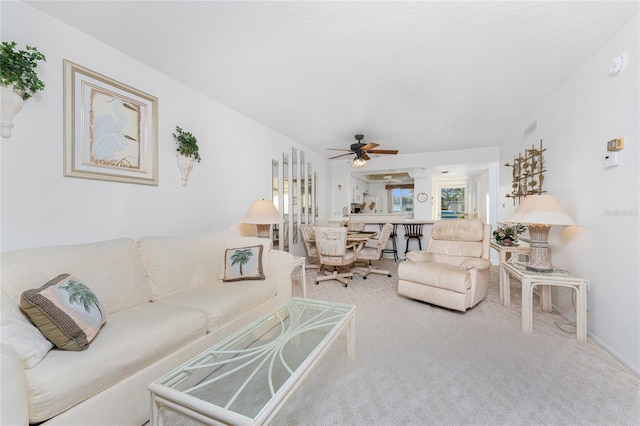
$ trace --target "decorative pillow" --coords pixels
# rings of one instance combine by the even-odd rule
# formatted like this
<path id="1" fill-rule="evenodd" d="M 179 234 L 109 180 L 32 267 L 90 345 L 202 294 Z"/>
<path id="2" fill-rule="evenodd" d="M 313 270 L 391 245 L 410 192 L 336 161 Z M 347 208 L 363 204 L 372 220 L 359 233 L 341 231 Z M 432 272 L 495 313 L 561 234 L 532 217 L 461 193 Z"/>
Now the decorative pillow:
<path id="1" fill-rule="evenodd" d="M 225 260 L 223 281 L 227 282 L 245 280 L 264 280 L 265 276 L 263 272 L 262 257 L 263 245 L 235 248 L 225 249 Z"/>
<path id="2" fill-rule="evenodd" d="M 68 350 L 86 350 L 106 320 L 106 311 L 92 291 L 75 277 L 68 274 L 61 274 L 38 289 L 31 289 L 22 293 L 20 301 L 21 306 L 31 320 L 50 341 L 58 348 Z"/>

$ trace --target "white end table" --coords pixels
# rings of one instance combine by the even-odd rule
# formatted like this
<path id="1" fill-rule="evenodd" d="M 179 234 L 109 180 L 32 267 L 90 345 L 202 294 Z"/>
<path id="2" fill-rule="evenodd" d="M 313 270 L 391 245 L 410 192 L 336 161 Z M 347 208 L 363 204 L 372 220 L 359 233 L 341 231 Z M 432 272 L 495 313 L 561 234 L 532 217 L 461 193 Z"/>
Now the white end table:
<path id="1" fill-rule="evenodd" d="M 528 244 L 523 242 L 516 243 L 519 245 L 506 246 L 496 242 L 497 241 L 492 241 L 490 246 L 498 252 L 499 256 L 499 265 L 500 269 L 499 282 L 499 297 L 500 303 L 506 307 L 510 307 L 510 288 L 507 273 L 503 266 L 510 258 L 517 254 L 529 254 L 530 248 Z"/>
<path id="2" fill-rule="evenodd" d="M 304 257 L 294 257 L 294 268 L 297 267 L 301 267 L 301 283 L 303 295 L 303 298 L 307 298 L 306 275 L 306 258 Z"/>
<path id="3" fill-rule="evenodd" d="M 585 278 L 576 276 L 566 271 L 554 268 L 552 272 L 539 272 L 526 269 L 527 263 L 513 259 L 503 264 L 506 274 L 506 283 L 507 289 L 510 284 L 509 280 L 511 274 L 521 281 L 522 287 L 522 332 L 531 333 L 533 326 L 533 290 L 537 285 L 541 285 L 541 298 L 542 310 L 552 312 L 551 286 L 558 286 L 571 288 L 576 291 L 576 334 L 579 341 L 587 341 L 587 296 L 589 281 Z"/>

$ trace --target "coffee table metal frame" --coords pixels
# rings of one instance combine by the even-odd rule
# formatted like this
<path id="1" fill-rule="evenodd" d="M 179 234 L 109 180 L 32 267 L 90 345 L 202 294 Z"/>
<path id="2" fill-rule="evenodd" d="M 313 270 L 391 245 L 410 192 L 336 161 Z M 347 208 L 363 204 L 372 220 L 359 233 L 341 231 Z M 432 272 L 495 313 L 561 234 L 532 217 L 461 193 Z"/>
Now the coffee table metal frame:
<path id="1" fill-rule="evenodd" d="M 149 385 L 151 396 L 151 425 L 164 425 L 164 410 L 170 410 L 204 424 L 213 425 L 227 424 L 240 425 L 269 424 L 307 375 L 318 362 L 345 328 L 347 332 L 347 355 L 355 362 L 355 306 L 346 304 L 293 297 L 284 304 L 255 321 Z M 230 368 L 234 372 L 252 364 L 258 364 L 253 369 L 247 368 L 247 378 L 237 389 L 225 406 L 219 406 L 189 394 L 198 388 L 226 378 L 231 373 L 209 376 L 213 369 Z M 233 411 L 229 408 L 258 373 L 268 376 L 270 399 L 261 407 L 255 407 L 258 414 L 252 417 Z M 309 349 L 300 365 L 290 368 L 282 354 L 286 345 L 299 345 L 302 333 L 316 332 L 320 330 L 324 333 L 320 341 Z M 277 371 L 289 377 L 279 386 L 273 378 L 273 365 L 280 361 L 284 366 Z M 275 337 L 267 340 L 265 344 L 255 344 L 262 336 L 275 333 Z M 241 366 L 231 368 L 231 364 L 240 361 Z"/>

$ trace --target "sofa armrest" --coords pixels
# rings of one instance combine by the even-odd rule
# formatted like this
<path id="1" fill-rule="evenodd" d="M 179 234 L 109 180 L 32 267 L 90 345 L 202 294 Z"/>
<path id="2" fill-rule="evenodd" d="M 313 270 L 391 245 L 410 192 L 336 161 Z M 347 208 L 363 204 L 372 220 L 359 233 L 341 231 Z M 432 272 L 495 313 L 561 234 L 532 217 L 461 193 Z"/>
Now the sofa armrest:
<path id="1" fill-rule="evenodd" d="M 481 258 L 466 258 L 460 265 L 460 267 L 466 270 L 470 270 L 474 269 L 478 270 L 482 270 L 490 268 L 492 264 L 489 260 Z"/>
<path id="2" fill-rule="evenodd" d="M 411 251 L 405 254 L 405 259 L 409 261 L 420 262 L 434 262 L 434 258 L 433 254 L 426 251 Z"/>
<path id="3" fill-rule="evenodd" d="M 5 425 L 29 425 L 27 385 L 26 378 L 19 356 L 12 350 L 3 344 L 0 350 L 0 379 L 1 387 L 0 392 L 2 396 L 0 399 L 0 424 Z"/>
<path id="4" fill-rule="evenodd" d="M 294 262 L 295 260 L 293 255 L 287 252 L 279 250 L 272 250 L 270 254 L 270 269 L 276 280 L 277 291 L 282 303 L 285 303 L 288 299 L 292 297 L 292 285 L 291 276 L 294 266 Z"/>

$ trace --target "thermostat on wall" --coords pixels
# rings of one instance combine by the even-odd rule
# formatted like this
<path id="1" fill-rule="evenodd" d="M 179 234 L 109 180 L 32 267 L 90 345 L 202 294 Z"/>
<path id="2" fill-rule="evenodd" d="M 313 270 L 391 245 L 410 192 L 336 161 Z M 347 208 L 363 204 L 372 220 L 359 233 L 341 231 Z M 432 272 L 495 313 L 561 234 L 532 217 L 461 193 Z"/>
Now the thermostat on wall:
<path id="1" fill-rule="evenodd" d="M 607 142 L 607 151 L 618 151 L 624 148 L 624 138 L 617 138 Z"/>

